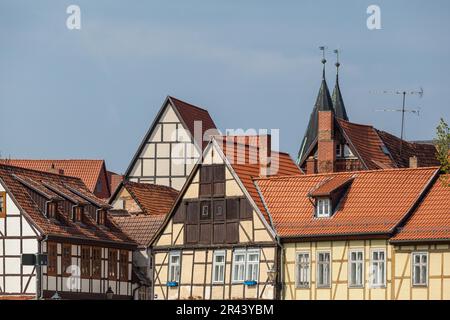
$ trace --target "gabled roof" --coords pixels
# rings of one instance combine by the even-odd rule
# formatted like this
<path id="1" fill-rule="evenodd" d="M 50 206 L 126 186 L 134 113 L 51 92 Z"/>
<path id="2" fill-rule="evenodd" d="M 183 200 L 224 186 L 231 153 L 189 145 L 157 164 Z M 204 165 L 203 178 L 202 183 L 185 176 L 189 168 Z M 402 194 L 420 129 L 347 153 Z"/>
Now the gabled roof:
<path id="1" fill-rule="evenodd" d="M 439 179 L 434 182 L 432 187 L 422 202 L 414 212 L 411 217 L 395 236 L 391 240 L 391 242 L 405 242 L 428 241 L 450 241 L 450 187 L 444 179 Z M 444 178 L 443 174 L 441 177 Z"/>
<path id="2" fill-rule="evenodd" d="M 316 238 L 336 236 L 343 236 L 367 234 L 389 235 L 394 229 L 409 213 L 417 203 L 438 172 L 438 168 L 419 168 L 417 169 L 399 169 L 364 171 L 327 174 L 303 175 L 257 179 L 256 182 L 273 221 L 276 231 L 281 237 L 308 238 Z M 337 178 L 344 181 L 353 177 L 353 181 L 341 199 L 331 218 L 315 218 L 313 205 L 308 196 L 309 192 L 330 178 Z"/>
<path id="3" fill-rule="evenodd" d="M 27 219 L 42 235 L 46 235 L 50 238 L 62 238 L 85 242 L 106 243 L 112 246 L 118 247 L 122 246 L 131 248 L 136 246 L 135 242 L 123 233 L 108 217 L 107 222 L 107 227 L 99 226 L 90 215 L 86 213 L 83 218 L 83 224 L 75 223 L 69 218 L 68 214 L 63 212 L 58 208 L 58 220 L 48 219 L 41 210 L 30 194 L 30 190 L 40 193 L 44 190 L 50 195 L 54 196 L 55 194 L 63 198 L 70 198 L 75 202 L 83 202 L 91 205 L 99 209 L 98 205 L 102 205 L 103 208 L 109 207 L 107 203 L 96 197 L 89 191 L 81 179 L 77 178 L 40 171 L 0 164 L 0 181 L 8 192 L 15 203 L 21 210 Z M 79 196 L 84 194 L 91 202 Z M 38 189 L 35 185 L 39 185 Z"/>
<path id="4" fill-rule="evenodd" d="M 218 136 L 214 138 L 218 141 L 223 152 L 234 171 L 245 188 L 255 202 L 268 223 L 270 223 L 270 218 L 262 202 L 253 179 L 260 177 L 261 164 L 259 157 L 259 147 L 253 147 L 259 145 L 258 140 L 259 136 L 245 136 L 242 142 L 242 136 Z M 281 176 L 302 174 L 299 168 L 287 153 L 271 151 L 272 167 L 279 170 L 270 172 L 270 176 Z M 240 163 L 238 158 L 245 154 L 245 163 Z M 229 146 L 234 143 L 231 153 L 227 149 L 227 145 Z"/>
<path id="5" fill-rule="evenodd" d="M 142 214 L 133 214 L 127 213 L 123 215 L 112 215 L 113 219 L 121 229 L 124 232 L 141 246 L 145 246 L 151 241 L 169 213 L 179 193 L 178 191 L 170 187 L 152 184 L 130 182 L 126 180 L 120 184 L 115 193 L 110 199 L 110 203 L 116 199 L 119 192 L 122 187 L 126 189 L 142 210 Z"/>
<path id="6" fill-rule="evenodd" d="M 73 159 L 61 160 L 50 160 L 14 159 L 7 159 L 9 160 L 2 159 L 0 163 L 23 168 L 36 170 L 45 172 L 49 172 L 52 168 L 56 170 L 60 169 L 64 171 L 64 175 L 80 178 L 88 188 L 90 192 L 94 192 L 100 175 L 105 166 L 104 160 Z"/>
<path id="7" fill-rule="evenodd" d="M 436 150 L 434 146 L 429 144 L 413 143 L 402 140 L 389 133 L 375 129 L 373 126 L 352 123 L 338 118 L 337 122 L 349 144 L 354 150 L 367 169 L 405 168 L 409 166 L 409 158 L 416 155 L 420 167 L 435 166 L 439 166 L 439 161 L 435 158 Z"/>
<path id="8" fill-rule="evenodd" d="M 201 108 L 168 95 L 165 100 L 140 144 L 127 169 L 125 175 L 127 178 L 133 168 L 136 161 L 139 157 L 159 120 L 169 104 L 172 106 L 174 111 L 180 119 L 185 128 L 194 139 L 196 144 L 199 149 L 204 149 L 208 142 L 201 141 L 194 135 L 195 121 L 201 121 L 202 125 L 202 135 L 201 139 L 203 140 L 203 136 L 208 129 L 217 129 L 207 110 Z"/>
<path id="9" fill-rule="evenodd" d="M 313 197 L 317 197 L 328 196 L 332 194 L 334 192 L 346 186 L 353 181 L 354 177 L 353 176 L 341 175 L 336 175 L 338 176 L 333 176 L 328 179 L 323 180 L 323 182 L 315 187 L 314 189 L 309 192 L 309 195 Z"/>

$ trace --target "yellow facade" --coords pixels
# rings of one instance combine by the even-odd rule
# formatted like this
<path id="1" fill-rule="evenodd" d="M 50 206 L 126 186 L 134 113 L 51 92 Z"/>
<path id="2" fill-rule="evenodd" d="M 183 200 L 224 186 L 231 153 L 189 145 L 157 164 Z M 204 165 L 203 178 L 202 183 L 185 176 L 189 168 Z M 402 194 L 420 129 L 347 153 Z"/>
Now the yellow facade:
<path id="1" fill-rule="evenodd" d="M 277 244 L 274 238 L 264 223 L 256 208 L 254 208 L 251 219 L 239 220 L 238 242 L 233 244 L 209 245 L 203 245 L 199 244 L 191 245 L 185 243 L 185 225 L 181 223 L 174 223 L 172 218 L 160 233 L 152 248 L 154 259 L 154 293 L 158 299 L 275 299 L 275 293 L 274 285 L 269 279 L 268 271 L 276 268 L 277 258 Z M 255 252 L 259 254 L 257 280 L 255 285 L 248 285 L 241 281 L 233 281 L 234 252 Z M 244 197 L 245 193 L 231 172 L 230 168 L 226 167 L 225 174 L 225 197 Z M 170 255 L 174 252 L 179 253 L 180 272 L 178 284 L 173 287 L 168 286 L 170 274 Z M 199 198 L 199 172 L 196 171 L 181 200 L 194 199 Z M 214 254 L 218 252 L 224 252 L 224 272 L 223 281 L 214 282 Z M 222 159 L 218 156 L 218 152 L 212 152 L 212 148 L 204 157 L 204 164 L 223 164 Z"/>
<path id="2" fill-rule="evenodd" d="M 429 299 L 433 300 L 450 299 L 450 245 L 426 245 L 394 246 L 387 240 L 346 240 L 344 241 L 328 241 L 287 243 L 283 245 L 283 287 L 282 298 L 290 300 L 380 300 Z M 427 253 L 427 272 L 427 285 L 414 285 L 412 279 L 412 253 Z M 384 250 L 385 254 L 385 279 L 383 285 L 373 285 L 372 280 L 372 251 Z M 318 256 L 319 252 L 330 252 L 330 286 L 321 288 L 317 286 Z M 349 258 L 351 252 L 363 252 L 362 273 L 363 277 L 361 286 L 356 287 L 351 285 L 349 280 L 350 268 Z M 309 286 L 305 287 L 298 285 L 299 264 L 297 260 L 297 255 L 302 253 L 309 253 Z"/>

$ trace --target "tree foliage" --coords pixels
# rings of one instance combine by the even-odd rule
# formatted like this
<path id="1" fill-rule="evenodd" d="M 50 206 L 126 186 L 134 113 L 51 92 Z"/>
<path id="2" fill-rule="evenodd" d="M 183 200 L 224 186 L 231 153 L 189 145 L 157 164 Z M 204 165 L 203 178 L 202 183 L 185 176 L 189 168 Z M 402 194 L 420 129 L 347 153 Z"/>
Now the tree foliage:
<path id="1" fill-rule="evenodd" d="M 450 169 L 450 129 L 447 123 L 441 117 L 439 124 L 436 129 L 436 135 L 435 144 L 437 151 L 436 155 L 441 164 L 441 170 L 443 174 L 442 176 L 444 184 L 450 185 L 449 181 Z"/>

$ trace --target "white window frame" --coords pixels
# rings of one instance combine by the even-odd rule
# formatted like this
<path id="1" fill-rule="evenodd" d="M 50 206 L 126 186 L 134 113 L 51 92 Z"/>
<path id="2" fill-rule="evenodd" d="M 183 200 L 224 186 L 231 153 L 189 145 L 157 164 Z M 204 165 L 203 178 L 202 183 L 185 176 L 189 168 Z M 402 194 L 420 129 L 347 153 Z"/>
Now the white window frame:
<path id="1" fill-rule="evenodd" d="M 232 283 L 242 283 L 246 281 L 254 281 L 259 282 L 259 275 L 260 253 L 260 249 L 238 249 L 233 252 L 232 273 Z M 243 255 L 245 260 L 238 263 L 243 272 L 242 271 L 243 278 L 237 278 L 236 269 L 236 255 Z M 256 279 L 249 279 L 250 265 L 253 265 L 252 270 L 256 270 Z M 252 253 L 257 255 L 257 261 L 249 261 L 249 257 Z"/>
<path id="2" fill-rule="evenodd" d="M 343 156 L 343 144 L 337 144 L 336 147 L 336 157 L 338 158 L 342 158 Z"/>
<path id="3" fill-rule="evenodd" d="M 254 281 L 258 282 L 259 278 L 259 269 L 260 257 L 260 253 L 258 249 L 251 249 L 247 250 L 246 260 L 245 275 L 245 281 Z M 256 269 L 256 278 L 254 278 L 250 277 L 250 266 L 252 266 L 251 270 L 253 274 Z M 256 255 L 258 260 L 254 261 L 250 261 L 249 256 L 252 255 Z"/>
<path id="4" fill-rule="evenodd" d="M 332 263 L 332 256 L 330 251 L 319 251 L 317 252 L 316 261 L 316 284 L 317 288 L 329 288 L 331 287 L 332 277 L 332 267 L 331 269 Z M 319 273 L 320 265 L 324 263 L 319 263 L 319 256 L 322 254 L 328 254 L 329 258 L 328 263 L 328 283 L 326 284 L 319 284 Z"/>
<path id="5" fill-rule="evenodd" d="M 429 256 L 428 252 L 424 252 L 420 251 L 422 252 L 412 252 L 411 255 L 411 282 L 413 287 L 426 287 L 428 286 L 429 270 Z M 415 259 L 414 259 L 417 255 L 421 256 L 425 255 L 426 257 L 426 262 L 427 263 L 423 264 L 420 258 L 419 267 L 424 267 L 426 268 L 425 281 L 424 283 L 415 283 L 415 267 L 417 264 L 415 263 Z"/>
<path id="6" fill-rule="evenodd" d="M 180 279 L 181 271 L 181 252 L 179 251 L 171 251 L 169 254 L 169 266 L 168 281 L 171 282 L 175 282 L 179 283 Z M 174 264 L 171 258 L 176 256 L 178 256 L 178 263 Z M 174 270 L 178 270 L 178 274 L 173 275 Z"/>
<path id="7" fill-rule="evenodd" d="M 382 248 L 378 249 L 379 248 L 375 248 L 370 251 L 370 284 L 371 289 L 372 288 L 385 288 L 386 286 L 387 265 L 387 261 L 386 250 Z M 374 269 L 376 268 L 378 274 L 378 272 L 380 263 L 382 263 L 384 267 L 382 272 L 383 278 L 383 282 L 374 283 L 375 278 L 375 274 Z M 379 253 L 383 252 L 384 259 L 380 259 L 374 260 L 373 255 L 375 253 Z"/>
<path id="8" fill-rule="evenodd" d="M 233 253 L 232 273 L 232 282 L 235 283 L 239 283 L 245 281 L 246 271 L 246 251 L 244 250 L 235 250 Z M 239 262 L 239 266 L 243 268 L 242 275 L 242 279 L 237 279 L 236 269 L 236 256 L 238 255 L 242 255 L 244 256 L 244 260 Z"/>
<path id="9" fill-rule="evenodd" d="M 301 252 L 296 252 L 295 272 L 296 278 L 295 277 L 296 288 L 310 288 L 311 282 L 311 256 L 310 252 L 303 251 Z M 306 276 L 306 284 L 300 284 L 300 278 L 301 274 L 305 276 Z M 300 262 L 299 256 L 307 256 L 307 260 L 305 263 L 304 261 Z M 305 264 L 307 269 L 305 273 L 301 272 L 300 273 L 300 268 L 304 269 Z"/>
<path id="10" fill-rule="evenodd" d="M 331 205 L 331 199 L 329 198 L 317 198 L 316 213 L 317 218 L 329 218 L 331 215 L 332 210 Z M 327 210 L 329 211 L 325 211 L 325 208 L 329 209 Z"/>
<path id="11" fill-rule="evenodd" d="M 224 283 L 225 278 L 226 262 L 226 251 L 224 250 L 220 250 L 218 251 L 214 251 L 213 258 L 213 268 L 212 279 L 212 283 Z M 222 270 L 222 279 L 215 279 L 217 278 L 216 267 L 223 269 Z M 217 262 L 216 257 L 219 257 L 217 256 L 222 256 L 223 258 L 223 262 Z"/>
<path id="12" fill-rule="evenodd" d="M 348 287 L 351 288 L 364 288 L 364 279 L 365 271 L 364 264 L 365 266 L 364 254 L 364 250 L 362 249 L 350 249 L 348 255 Z M 360 283 L 351 283 L 352 279 L 351 274 L 352 276 L 352 269 L 354 265 L 357 269 L 356 271 L 358 271 L 358 266 L 359 264 L 360 266 L 360 270 L 359 268 L 360 274 Z M 357 254 L 361 253 L 361 259 L 353 260 L 352 258 L 352 254 L 354 254 L 359 255 Z M 356 280 L 358 280 L 358 273 L 356 275 Z"/>

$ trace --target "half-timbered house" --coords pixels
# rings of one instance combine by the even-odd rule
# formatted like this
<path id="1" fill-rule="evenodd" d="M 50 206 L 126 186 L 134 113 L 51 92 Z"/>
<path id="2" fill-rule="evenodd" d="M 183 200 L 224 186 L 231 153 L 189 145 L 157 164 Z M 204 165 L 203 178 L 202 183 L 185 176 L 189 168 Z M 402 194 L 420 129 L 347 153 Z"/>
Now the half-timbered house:
<path id="1" fill-rule="evenodd" d="M 134 298 L 137 300 L 148 300 L 153 298 L 152 284 L 153 268 L 151 247 L 149 245 L 164 221 L 178 195 L 179 192 L 170 187 L 151 184 L 124 181 L 118 187 L 109 202 L 114 207 L 110 212 L 112 218 L 122 231 L 124 232 L 138 244 L 138 248 L 133 254 L 133 282 L 136 288 Z"/>
<path id="2" fill-rule="evenodd" d="M 204 152 L 201 162 L 197 164 L 180 193 L 177 201 L 151 245 L 154 258 L 154 293 L 156 299 L 276 299 L 275 281 L 271 277 L 277 267 L 279 251 L 278 243 L 269 218 L 252 179 L 254 177 L 299 174 L 300 170 L 287 154 L 270 150 L 270 136 L 230 136 L 224 137 L 218 136 L 213 138 Z"/>
<path id="3" fill-rule="evenodd" d="M 208 142 L 208 136 L 216 132 L 216 127 L 208 112 L 203 109 L 170 96 L 168 96 L 161 107 L 152 124 L 143 139 L 125 173 L 125 179 L 133 182 L 150 183 L 169 186 L 180 190 L 194 167 Z"/>
<path id="4" fill-rule="evenodd" d="M 108 289 L 114 298 L 129 299 L 133 296 L 131 277 L 132 252 L 136 249 L 136 243 L 120 230 L 108 215 L 109 205 L 92 194 L 80 179 L 46 172 L 32 170 L 0 164 L 0 297 L 13 297 L 44 298 L 59 297 L 65 299 L 105 299 Z M 31 255 L 39 259 L 47 257 L 47 263 L 42 266 L 38 263 L 25 263 L 24 255 Z"/>

